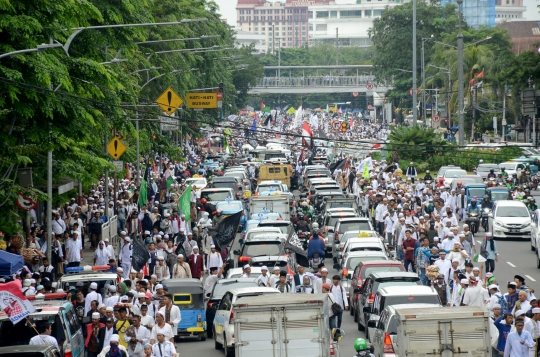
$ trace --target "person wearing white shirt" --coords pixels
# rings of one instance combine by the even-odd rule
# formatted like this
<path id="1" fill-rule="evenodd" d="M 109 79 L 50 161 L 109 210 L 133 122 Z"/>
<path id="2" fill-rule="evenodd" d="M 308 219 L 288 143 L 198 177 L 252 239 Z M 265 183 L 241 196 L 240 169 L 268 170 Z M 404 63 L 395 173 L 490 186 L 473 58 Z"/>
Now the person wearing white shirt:
<path id="1" fill-rule="evenodd" d="M 450 277 L 452 265 L 450 260 L 446 259 L 447 255 L 446 251 L 440 250 L 439 255 L 440 259 L 436 260 L 433 264 L 439 267 L 439 272 L 444 275 L 445 279 L 445 283 L 447 283 L 448 285 L 449 280 L 453 278 L 451 275 Z"/>
<path id="2" fill-rule="evenodd" d="M 483 308 L 485 307 L 484 300 L 485 292 L 481 285 L 474 279 L 469 279 L 470 282 L 465 295 L 462 301 L 463 304 L 467 306 L 475 306 Z"/>
<path id="3" fill-rule="evenodd" d="M 98 307 L 102 302 L 102 296 L 96 292 L 96 291 L 98 287 L 96 282 L 92 282 L 89 287 L 90 292 L 86 295 L 85 300 L 85 308 L 84 313 L 86 316 L 91 309 L 91 302 L 95 300 L 98 301 Z"/>
<path id="4" fill-rule="evenodd" d="M 110 253 L 110 255 L 111 259 L 115 259 L 116 255 L 113 246 L 109 244 L 109 239 L 107 238 L 106 237 L 103 241 L 105 245 L 105 246 Z"/>
<path id="5" fill-rule="evenodd" d="M 260 276 L 256 278 L 256 282 L 261 286 L 267 287 L 269 283 L 270 277 L 268 274 L 268 269 L 266 265 L 263 265 L 261 268 L 261 274 Z"/>
<path id="6" fill-rule="evenodd" d="M 81 240 L 76 232 L 73 232 L 73 236 L 66 241 L 66 259 L 68 263 L 68 267 L 76 267 L 80 265 L 80 261 L 83 259 L 83 255 L 82 244 Z"/>
<path id="7" fill-rule="evenodd" d="M 332 284 L 330 289 L 330 293 L 332 293 L 334 298 L 335 302 L 341 306 L 343 310 L 348 310 L 348 302 L 346 297 L 346 293 L 340 284 L 340 279 L 339 275 L 334 275 L 332 278 Z M 341 328 L 341 326 L 343 311 L 339 314 L 335 315 L 337 320 L 335 328 Z"/>
<path id="8" fill-rule="evenodd" d="M 529 356 L 530 349 L 534 349 L 535 344 L 530 333 L 528 331 L 524 331 L 524 321 L 521 319 L 516 319 L 514 326 L 517 331 L 513 331 L 508 334 L 504 351 L 504 357 L 525 357 Z"/>
<path id="9" fill-rule="evenodd" d="M 42 322 L 38 328 L 39 334 L 31 338 L 28 345 L 44 345 L 53 346 L 59 349 L 57 339 L 51 336 L 52 330 L 52 325 L 47 322 Z"/>
<path id="10" fill-rule="evenodd" d="M 156 312 L 155 324 L 152 329 L 150 336 L 150 343 L 154 343 L 157 342 L 157 332 L 162 329 L 165 333 L 165 335 L 166 339 L 170 341 L 174 341 L 174 336 L 171 325 L 170 325 L 165 322 L 165 318 L 164 314 L 159 311 Z"/>
<path id="11" fill-rule="evenodd" d="M 164 295 L 164 298 L 165 306 L 164 306 L 158 310 L 164 316 L 165 322 L 171 326 L 173 335 L 177 335 L 177 329 L 178 325 L 181 321 L 181 313 L 178 306 L 172 304 L 172 295 L 168 293 Z"/>
<path id="12" fill-rule="evenodd" d="M 166 340 L 166 331 L 162 329 L 158 330 L 156 335 L 157 337 L 157 341 L 152 348 L 152 352 L 154 357 L 176 357 L 177 355 L 174 343 Z"/>
<path id="13" fill-rule="evenodd" d="M 450 251 L 454 249 L 454 243 L 459 242 L 454 236 L 454 235 L 450 230 L 447 234 L 448 237 L 442 240 L 441 244 L 443 249 L 447 251 Z"/>
<path id="14" fill-rule="evenodd" d="M 133 327 L 135 331 L 135 337 L 131 337 L 126 333 L 124 336 L 124 341 L 128 343 L 128 355 L 131 357 L 142 357 L 145 352 L 135 353 L 130 342 L 134 340 L 139 343 L 143 345 L 149 342 L 150 338 L 150 332 L 145 326 L 141 325 L 141 315 L 134 315 L 132 318 L 133 323 Z M 128 329 L 132 327 L 130 326 Z"/>
<path id="15" fill-rule="evenodd" d="M 537 340 L 540 336 L 540 308 L 534 308 L 532 309 L 533 317 L 524 322 L 524 330 L 530 333 L 532 337 L 533 340 Z M 535 351 L 533 347 L 529 351 L 529 357 L 535 357 Z"/>
<path id="16" fill-rule="evenodd" d="M 448 255 L 448 259 L 452 262 L 454 261 L 458 261 L 458 269 L 463 270 L 461 269 L 465 269 L 465 264 L 466 260 L 469 256 L 465 250 L 462 247 L 460 242 L 456 240 L 452 249 L 449 253 Z"/>
<path id="17" fill-rule="evenodd" d="M 149 307 L 146 303 L 146 302 L 141 305 L 140 309 L 141 315 L 141 325 L 145 326 L 149 331 L 154 327 L 155 323 L 154 319 L 152 316 L 148 315 Z"/>
<path id="18" fill-rule="evenodd" d="M 221 254 L 216 251 L 216 249 L 215 245 L 211 245 L 210 247 L 211 251 L 208 255 L 207 257 L 206 268 L 209 270 L 214 267 L 219 269 L 223 264 L 223 262 Z"/>
<path id="19" fill-rule="evenodd" d="M 111 258 L 112 257 L 110 251 L 105 247 L 105 243 L 102 241 L 100 241 L 97 248 L 94 253 L 94 265 L 99 266 L 108 265 L 110 257 Z"/>
<path id="20" fill-rule="evenodd" d="M 62 235 L 66 230 L 66 225 L 64 221 L 61 218 L 60 214 L 57 213 L 52 221 L 51 228 L 52 226 L 52 230 L 55 235 Z"/>
<path id="21" fill-rule="evenodd" d="M 331 279 L 326 276 L 328 276 L 328 272 L 327 268 L 322 268 L 321 271 L 321 278 L 318 278 L 315 283 L 314 285 L 315 287 L 315 293 L 321 293 L 323 292 L 322 287 L 324 284 L 328 284 L 332 285 L 332 283 Z"/>
<path id="22" fill-rule="evenodd" d="M 297 273 L 295 273 L 293 277 L 292 284 L 291 293 L 296 293 L 298 288 L 303 284 L 303 279 L 306 274 L 305 273 L 305 267 L 298 265 L 297 269 Z"/>
<path id="23" fill-rule="evenodd" d="M 131 270 L 132 246 L 130 237 L 127 237 L 125 231 L 121 231 L 121 237 L 124 241 L 124 245 L 123 245 L 119 254 L 119 262 L 123 270 L 123 279 L 129 279 L 129 274 Z"/>

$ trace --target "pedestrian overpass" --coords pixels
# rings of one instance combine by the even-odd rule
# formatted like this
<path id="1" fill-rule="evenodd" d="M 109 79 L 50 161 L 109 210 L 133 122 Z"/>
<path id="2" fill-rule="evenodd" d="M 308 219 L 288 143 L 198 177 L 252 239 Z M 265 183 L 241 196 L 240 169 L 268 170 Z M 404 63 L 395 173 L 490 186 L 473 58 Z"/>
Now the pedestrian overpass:
<path id="1" fill-rule="evenodd" d="M 316 93 L 363 93 L 368 95 L 376 92 L 383 95 L 389 90 L 393 88 L 392 83 L 383 83 L 375 82 L 375 78 L 372 72 L 372 65 L 332 65 L 328 66 L 264 66 L 264 72 L 265 76 L 259 79 L 256 85 L 249 90 L 249 94 L 293 94 Z"/>

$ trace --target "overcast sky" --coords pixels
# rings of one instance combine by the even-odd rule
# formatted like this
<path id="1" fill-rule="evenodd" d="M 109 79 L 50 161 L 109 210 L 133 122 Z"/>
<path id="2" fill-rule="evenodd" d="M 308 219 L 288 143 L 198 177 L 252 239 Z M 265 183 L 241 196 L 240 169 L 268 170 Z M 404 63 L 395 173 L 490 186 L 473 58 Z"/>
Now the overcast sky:
<path id="1" fill-rule="evenodd" d="M 236 0 L 213 0 L 220 6 L 221 12 L 223 16 L 231 26 L 236 27 Z M 526 20 L 540 20 L 540 14 L 537 5 L 540 5 L 540 0 L 524 0 L 524 3 L 527 8 L 527 10 L 525 14 Z M 355 0 L 336 0 L 336 3 L 340 4 L 341 3 L 355 3 Z"/>

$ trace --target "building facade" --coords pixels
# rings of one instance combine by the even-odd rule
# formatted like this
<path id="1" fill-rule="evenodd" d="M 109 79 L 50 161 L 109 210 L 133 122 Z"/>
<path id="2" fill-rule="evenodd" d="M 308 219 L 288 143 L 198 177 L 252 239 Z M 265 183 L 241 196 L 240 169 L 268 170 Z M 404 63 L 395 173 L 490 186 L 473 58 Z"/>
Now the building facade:
<path id="1" fill-rule="evenodd" d="M 527 7 L 523 5 L 523 0 L 495 0 L 496 4 L 495 9 L 496 15 L 495 22 L 500 23 L 504 21 L 521 21 L 525 19 L 525 14 Z"/>

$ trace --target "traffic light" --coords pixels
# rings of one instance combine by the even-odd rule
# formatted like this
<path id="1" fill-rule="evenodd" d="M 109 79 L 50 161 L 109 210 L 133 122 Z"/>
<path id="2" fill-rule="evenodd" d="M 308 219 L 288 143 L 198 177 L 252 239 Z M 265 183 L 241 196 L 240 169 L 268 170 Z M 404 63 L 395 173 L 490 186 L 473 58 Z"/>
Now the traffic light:
<path id="1" fill-rule="evenodd" d="M 220 82 L 218 85 L 218 91 L 222 93 L 224 92 L 224 87 L 223 82 Z"/>
<path id="2" fill-rule="evenodd" d="M 347 130 L 347 124 L 345 121 L 341 123 L 341 130 L 342 132 L 346 132 Z"/>

